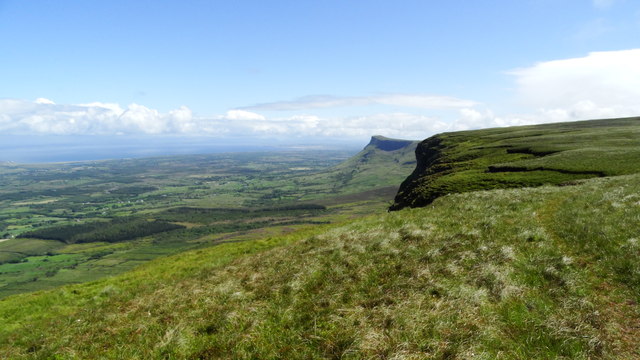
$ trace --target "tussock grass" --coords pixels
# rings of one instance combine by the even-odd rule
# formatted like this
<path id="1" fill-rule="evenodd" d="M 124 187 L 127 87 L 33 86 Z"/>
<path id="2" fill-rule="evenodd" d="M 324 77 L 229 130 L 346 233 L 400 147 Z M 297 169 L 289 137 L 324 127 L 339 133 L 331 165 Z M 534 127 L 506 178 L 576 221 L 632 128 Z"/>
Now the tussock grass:
<path id="1" fill-rule="evenodd" d="M 0 301 L 0 358 L 44 358 L 303 359 L 639 359 L 640 312 L 640 175 L 618 177 L 587 180 L 577 186 L 498 190 L 442 196 L 429 207 L 376 215 L 337 227 L 316 228 L 303 233 L 194 251 L 153 262 L 117 278 L 45 292 L 18 296 Z"/>

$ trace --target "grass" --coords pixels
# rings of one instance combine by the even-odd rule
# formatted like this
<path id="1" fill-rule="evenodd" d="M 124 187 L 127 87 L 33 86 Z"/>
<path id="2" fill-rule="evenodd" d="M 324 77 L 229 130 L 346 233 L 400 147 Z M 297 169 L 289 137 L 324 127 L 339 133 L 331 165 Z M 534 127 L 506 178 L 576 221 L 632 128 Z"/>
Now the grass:
<path id="1" fill-rule="evenodd" d="M 43 283 L 49 284 L 49 287 L 62 285 L 66 282 L 60 282 L 57 275 L 65 269 L 74 268 L 84 259 L 81 255 L 67 254 L 59 254 L 61 255 L 41 256 L 32 256 L 21 259 L 19 263 L 7 263 L 0 265 L 0 275 L 2 275 L 0 283 L 0 294 L 6 296 L 26 292 L 39 290 L 43 288 Z"/>
<path id="2" fill-rule="evenodd" d="M 6 263 L 19 262 L 24 258 L 31 255 L 40 255 L 52 252 L 65 246 L 63 244 L 57 241 L 34 239 L 8 239 L 8 240 L 0 242 L 0 265 Z"/>
<path id="3" fill-rule="evenodd" d="M 457 132 L 439 134 L 422 142 L 418 149 L 419 158 L 416 170 L 401 186 L 392 209 L 396 210 L 408 206 L 425 206 L 435 199 L 445 194 L 490 189 L 561 184 L 587 178 L 631 174 L 640 172 L 640 148 L 637 139 L 640 134 L 640 118 L 625 118 L 621 119 L 598 120 Z"/>
<path id="4" fill-rule="evenodd" d="M 0 300 L 0 358 L 62 358 L 281 359 L 361 359 L 384 358 L 425 359 L 639 359 L 640 315 L 640 174 L 584 180 L 573 186 L 482 191 L 441 197 L 425 208 L 382 213 L 342 225 L 317 227 L 259 240 L 225 244 L 152 261 L 119 277 Z"/>

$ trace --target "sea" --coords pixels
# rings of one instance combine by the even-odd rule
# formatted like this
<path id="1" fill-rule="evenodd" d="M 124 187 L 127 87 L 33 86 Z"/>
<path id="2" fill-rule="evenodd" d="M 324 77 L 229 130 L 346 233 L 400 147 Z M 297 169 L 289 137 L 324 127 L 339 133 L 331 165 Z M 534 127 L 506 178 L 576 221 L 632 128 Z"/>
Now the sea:
<path id="1" fill-rule="evenodd" d="M 357 145 L 351 142 L 337 141 L 325 141 L 321 144 L 315 144 L 307 140 L 293 141 L 283 141 L 279 139 L 222 138 L 200 137 L 158 136 L 56 136 L 0 135 L 0 163 L 49 163 L 115 159 L 138 158 L 161 156 L 239 152 L 270 152 L 277 151 L 315 149 L 334 150 L 357 149 Z"/>

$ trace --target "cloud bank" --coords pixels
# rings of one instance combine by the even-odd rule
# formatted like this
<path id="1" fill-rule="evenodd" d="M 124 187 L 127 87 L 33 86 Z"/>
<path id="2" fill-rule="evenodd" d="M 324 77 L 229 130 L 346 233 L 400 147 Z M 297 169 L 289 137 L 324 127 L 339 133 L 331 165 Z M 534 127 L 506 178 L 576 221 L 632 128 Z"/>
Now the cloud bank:
<path id="1" fill-rule="evenodd" d="M 165 113 L 139 104 L 131 104 L 125 107 L 118 104 L 97 102 L 86 104 L 58 104 L 46 98 L 39 98 L 33 101 L 9 99 L 0 99 L 0 134 L 117 135 L 155 135 L 159 134 L 196 135 L 219 137 L 264 137 L 286 139 L 310 137 L 361 138 L 376 134 L 404 138 L 424 138 L 438 132 L 565 121 L 632 116 L 640 116 L 640 49 L 621 51 L 595 52 L 583 57 L 542 62 L 507 73 L 513 77 L 515 87 L 513 95 L 521 105 L 522 112 L 517 114 L 496 114 L 488 104 L 446 96 L 412 94 L 392 94 L 362 97 L 312 96 L 289 101 L 268 103 L 230 110 L 223 114 L 197 117 L 186 105 Z M 375 105 L 393 106 L 386 112 L 363 116 L 342 116 L 324 117 L 314 114 L 314 110 L 350 106 L 370 107 Z M 268 116 L 259 112 L 273 113 L 273 111 L 292 111 L 293 115 Z"/>
<path id="2" fill-rule="evenodd" d="M 97 102 L 88 104 L 70 105 L 59 105 L 48 99 L 40 98 L 32 102 L 22 100 L 0 99 L 0 132 L 23 134 L 34 133 L 64 135 L 80 134 L 95 135 L 136 133 L 155 134 L 189 131 L 192 126 L 192 112 L 184 106 L 164 114 L 144 106 L 133 103 L 124 109 L 118 104 Z"/>
<path id="3" fill-rule="evenodd" d="M 595 118 L 618 117 L 640 115 L 640 65 L 640 49 L 591 53 L 584 57 L 542 62 L 531 67 L 512 71 L 517 87 L 517 96 L 522 104 L 538 109 L 538 114 L 543 121 L 559 121 Z"/>
<path id="4" fill-rule="evenodd" d="M 5 134 L 103 135 L 155 135 L 159 134 L 252 137 L 299 137 L 318 136 L 343 137 L 361 137 L 379 133 L 391 136 L 404 136 L 423 137 L 432 132 L 446 129 L 446 123 L 431 117 L 407 113 L 397 112 L 370 116 L 322 118 L 315 115 L 301 114 L 286 117 L 270 118 L 252 111 L 237 109 L 228 111 L 224 114 L 207 117 L 194 116 L 193 112 L 185 106 L 163 113 L 139 104 L 131 104 L 124 108 L 118 104 L 97 102 L 88 104 L 68 105 L 59 105 L 48 99 L 40 98 L 34 101 L 7 99 L 0 99 L 0 133 Z"/>
<path id="5" fill-rule="evenodd" d="M 593 52 L 584 57 L 540 62 L 530 67 L 513 70 L 507 73 L 513 77 L 515 85 L 514 96 L 523 109 L 522 113 L 497 115 L 489 109 L 481 110 L 476 107 L 460 109 L 457 118 L 451 122 L 448 130 L 463 130 L 492 127 L 499 127 L 582 120 L 640 116 L 640 65 L 640 49 L 603 52 Z"/>

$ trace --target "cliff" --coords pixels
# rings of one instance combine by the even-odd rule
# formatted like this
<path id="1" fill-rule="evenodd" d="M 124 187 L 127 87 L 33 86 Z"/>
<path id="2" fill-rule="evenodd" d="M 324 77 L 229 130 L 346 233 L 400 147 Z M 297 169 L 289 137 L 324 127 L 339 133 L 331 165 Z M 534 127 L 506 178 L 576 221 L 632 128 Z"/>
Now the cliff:
<path id="1" fill-rule="evenodd" d="M 631 174 L 640 172 L 640 146 L 637 135 L 640 131 L 640 118 L 625 118 L 583 121 L 444 133 L 430 137 L 419 144 L 415 152 L 417 162 L 415 170 L 402 182 L 393 204 L 389 210 L 397 210 L 407 207 L 419 207 L 428 205 L 437 198 L 446 194 L 492 189 L 574 184 L 580 179 Z"/>
<path id="2" fill-rule="evenodd" d="M 405 207 L 420 207 L 426 205 L 435 199 L 438 195 L 434 194 L 427 197 L 423 196 L 421 189 L 428 185 L 429 177 L 445 170 L 443 167 L 439 166 L 443 147 L 441 138 L 436 135 L 421 142 L 417 145 L 415 150 L 416 162 L 416 169 L 401 184 L 393 204 L 390 208 L 391 211 L 399 210 Z"/>
<path id="3" fill-rule="evenodd" d="M 416 141 L 396 139 L 389 138 L 379 135 L 374 135 L 367 146 L 371 147 L 385 151 L 393 151 L 398 150 L 403 148 L 412 147 L 416 146 Z"/>

